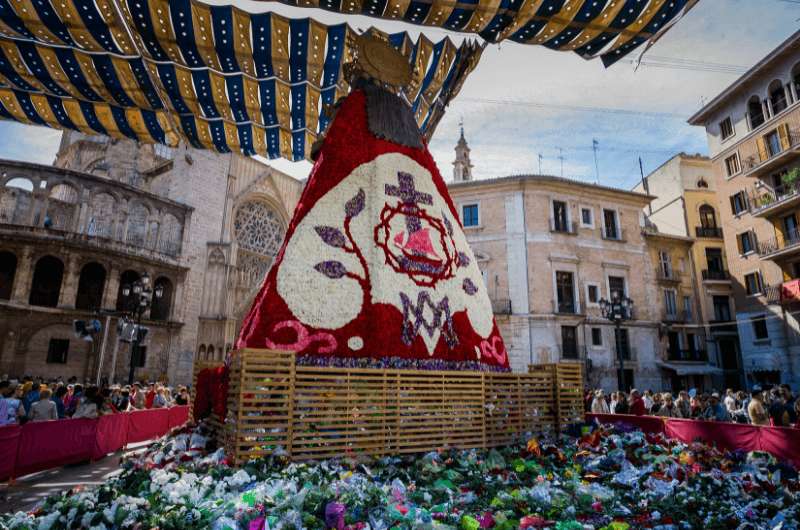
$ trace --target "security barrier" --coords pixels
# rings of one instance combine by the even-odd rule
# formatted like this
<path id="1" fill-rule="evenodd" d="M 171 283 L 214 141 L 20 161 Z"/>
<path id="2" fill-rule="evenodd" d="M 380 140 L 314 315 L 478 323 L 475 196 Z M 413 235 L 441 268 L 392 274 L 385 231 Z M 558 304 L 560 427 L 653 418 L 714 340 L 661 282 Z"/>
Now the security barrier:
<path id="1" fill-rule="evenodd" d="M 168 433 L 172 429 L 183 425 L 189 420 L 189 406 L 176 406 L 169 408 L 142 410 L 101 416 L 95 419 L 84 418 L 47 421 L 0 427 L 0 478 L 4 480 L 87 460 L 95 460 L 121 449 L 129 444 L 153 439 Z"/>

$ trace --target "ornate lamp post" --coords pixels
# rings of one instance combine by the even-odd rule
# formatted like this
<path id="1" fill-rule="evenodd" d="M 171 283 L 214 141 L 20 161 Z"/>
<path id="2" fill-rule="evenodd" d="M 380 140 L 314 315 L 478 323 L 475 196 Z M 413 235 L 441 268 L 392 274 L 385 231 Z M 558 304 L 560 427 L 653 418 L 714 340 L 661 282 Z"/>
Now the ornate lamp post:
<path id="1" fill-rule="evenodd" d="M 623 353 L 620 341 L 620 331 L 622 322 L 627 321 L 632 319 L 632 315 L 634 302 L 629 298 L 624 296 L 620 297 L 618 293 L 613 293 L 611 302 L 605 299 L 601 299 L 599 303 L 603 317 L 609 320 L 615 324 L 615 343 L 618 366 L 618 389 L 625 390 L 624 360 Z"/>
<path id="2" fill-rule="evenodd" d="M 140 344 L 143 337 L 141 325 L 143 315 L 152 305 L 154 299 L 160 299 L 163 295 L 163 288 L 160 284 L 153 289 L 151 286 L 151 281 L 148 272 L 143 272 L 139 279 L 131 284 L 123 284 L 122 291 L 123 297 L 127 299 L 129 307 L 127 309 L 133 316 L 136 323 L 135 332 L 131 346 L 131 353 L 128 380 L 129 385 L 133 384 L 135 368 L 135 360 L 139 352 Z"/>

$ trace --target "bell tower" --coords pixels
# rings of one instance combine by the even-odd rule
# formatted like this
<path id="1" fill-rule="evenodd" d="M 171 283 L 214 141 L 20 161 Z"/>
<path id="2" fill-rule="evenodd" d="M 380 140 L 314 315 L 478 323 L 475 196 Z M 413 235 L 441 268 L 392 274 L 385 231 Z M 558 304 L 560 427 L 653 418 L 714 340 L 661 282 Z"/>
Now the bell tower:
<path id="1" fill-rule="evenodd" d="M 470 161 L 470 149 L 464 136 L 463 119 L 460 123 L 460 137 L 455 148 L 456 158 L 453 164 L 453 182 L 463 182 L 472 180 L 472 173 L 471 171 L 473 166 Z"/>

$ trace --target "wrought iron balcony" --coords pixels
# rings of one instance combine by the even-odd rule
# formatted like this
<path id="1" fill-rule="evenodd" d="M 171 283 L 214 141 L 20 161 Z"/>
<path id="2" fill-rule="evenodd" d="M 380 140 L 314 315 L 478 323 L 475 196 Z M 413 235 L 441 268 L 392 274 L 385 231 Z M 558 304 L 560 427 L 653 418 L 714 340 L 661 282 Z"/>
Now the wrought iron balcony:
<path id="1" fill-rule="evenodd" d="M 748 144 L 743 150 L 749 147 L 754 151 L 748 156 L 742 156 L 742 169 L 744 176 L 758 176 L 764 174 L 790 162 L 800 154 L 800 130 L 796 129 L 789 129 L 788 146 L 783 145 L 779 143 L 775 146 L 767 144 L 766 159 L 758 152 L 756 142 L 761 135 L 752 138 L 748 140 Z"/>
<path id="2" fill-rule="evenodd" d="M 685 322 L 691 320 L 691 316 L 688 312 L 684 311 L 677 311 L 673 313 L 670 313 L 666 311 L 663 311 L 662 316 L 662 320 L 668 322 Z"/>
<path id="3" fill-rule="evenodd" d="M 626 241 L 624 229 L 618 228 L 615 230 L 611 230 L 607 227 L 601 230 L 602 239 L 612 241 L 624 242 Z"/>
<path id="4" fill-rule="evenodd" d="M 709 322 L 712 333 L 726 333 L 724 334 L 738 333 L 738 328 L 736 322 L 731 320 L 713 320 Z"/>
<path id="5" fill-rule="evenodd" d="M 760 217 L 768 217 L 782 213 L 797 206 L 800 202 L 800 182 L 788 182 L 771 189 L 765 188 L 757 189 L 752 192 L 749 197 L 750 209 L 752 215 Z"/>
<path id="6" fill-rule="evenodd" d="M 551 218 L 549 226 L 551 232 L 572 235 L 577 235 L 578 229 L 577 223 L 568 221 L 559 220 Z"/>
<path id="7" fill-rule="evenodd" d="M 706 350 L 697 350 L 683 349 L 677 350 L 667 349 L 667 361 L 680 361 L 703 362 L 708 362 L 708 355 Z"/>
<path id="8" fill-rule="evenodd" d="M 762 259 L 771 259 L 796 253 L 800 248 L 800 231 L 796 230 L 792 230 L 784 234 L 782 238 L 776 237 L 763 241 L 759 241 L 759 253 Z"/>
<path id="9" fill-rule="evenodd" d="M 664 270 L 664 267 L 657 267 L 655 272 L 657 280 L 663 282 L 675 283 L 680 282 L 680 278 L 678 274 L 672 269 Z"/>
<path id="10" fill-rule="evenodd" d="M 728 271 L 724 270 L 717 270 L 707 269 L 702 271 L 702 277 L 704 281 L 730 281 L 730 275 Z"/>
<path id="11" fill-rule="evenodd" d="M 701 238 L 711 238 L 722 239 L 723 235 L 722 228 L 718 227 L 712 227 L 696 226 L 696 237 Z"/>

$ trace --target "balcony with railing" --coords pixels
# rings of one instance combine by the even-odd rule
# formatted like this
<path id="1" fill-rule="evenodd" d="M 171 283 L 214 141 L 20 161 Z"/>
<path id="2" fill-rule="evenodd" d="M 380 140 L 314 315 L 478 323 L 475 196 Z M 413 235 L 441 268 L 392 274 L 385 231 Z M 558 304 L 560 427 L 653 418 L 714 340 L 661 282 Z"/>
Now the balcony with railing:
<path id="1" fill-rule="evenodd" d="M 796 230 L 787 231 L 782 237 L 778 236 L 764 241 L 759 241 L 759 252 L 761 259 L 767 259 L 771 260 L 780 258 L 784 258 L 793 256 L 800 252 L 800 231 Z"/>
<path id="2" fill-rule="evenodd" d="M 511 301 L 510 299 L 490 299 L 492 307 L 493 313 L 496 315 L 508 315 L 512 314 Z"/>
<path id="3" fill-rule="evenodd" d="M 567 299 L 563 300 L 553 300 L 552 302 L 553 312 L 557 314 L 566 315 L 573 315 L 577 314 L 577 304 L 575 300 Z"/>
<path id="4" fill-rule="evenodd" d="M 765 140 L 764 134 L 769 132 L 767 130 L 744 141 L 739 148 L 741 159 L 741 167 L 743 176 L 759 176 L 773 171 L 797 158 L 800 154 L 800 129 L 788 129 L 784 140 L 772 143 Z M 782 126 L 777 123 L 778 129 Z"/>
<path id="5" fill-rule="evenodd" d="M 666 269 L 662 266 L 658 266 L 660 267 L 656 267 L 655 274 L 656 278 L 659 282 L 666 283 L 679 283 L 681 280 L 679 275 L 671 268 Z"/>
<path id="6" fill-rule="evenodd" d="M 723 320 L 717 319 L 709 321 L 709 326 L 712 333 L 717 334 L 738 334 L 738 330 L 737 323 L 731 320 Z"/>
<path id="7" fill-rule="evenodd" d="M 613 229 L 608 227 L 606 227 L 601 230 L 601 235 L 603 240 L 622 242 L 626 242 L 626 235 L 625 230 L 621 228 L 617 228 Z"/>
<path id="8" fill-rule="evenodd" d="M 691 320 L 691 316 L 688 311 L 683 311 L 677 310 L 672 312 L 663 309 L 662 314 L 662 321 L 676 323 L 686 322 Z"/>
<path id="9" fill-rule="evenodd" d="M 698 238 L 707 238 L 722 239 L 723 235 L 722 228 L 714 226 L 712 227 L 701 226 L 697 226 L 695 231 Z"/>
<path id="10" fill-rule="evenodd" d="M 725 270 L 706 269 L 702 271 L 702 275 L 703 281 L 730 281 L 730 276 L 729 272 Z"/>
<path id="11" fill-rule="evenodd" d="M 550 231 L 554 233 L 559 233 L 569 235 L 577 235 L 578 230 L 578 226 L 576 222 L 567 221 L 551 218 L 549 223 Z"/>
<path id="12" fill-rule="evenodd" d="M 668 349 L 666 353 L 666 358 L 668 361 L 689 362 L 699 362 L 704 363 L 708 362 L 708 356 L 707 351 L 695 349 L 680 349 L 678 350 Z"/>
<path id="13" fill-rule="evenodd" d="M 800 204 L 800 182 L 786 182 L 783 184 L 770 189 L 765 188 L 754 190 L 749 197 L 750 209 L 751 215 L 758 217 L 769 217 L 781 214 L 789 210 L 797 208 Z"/>

